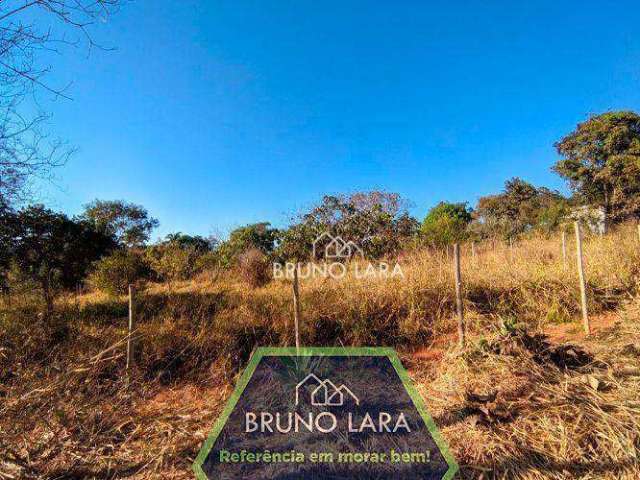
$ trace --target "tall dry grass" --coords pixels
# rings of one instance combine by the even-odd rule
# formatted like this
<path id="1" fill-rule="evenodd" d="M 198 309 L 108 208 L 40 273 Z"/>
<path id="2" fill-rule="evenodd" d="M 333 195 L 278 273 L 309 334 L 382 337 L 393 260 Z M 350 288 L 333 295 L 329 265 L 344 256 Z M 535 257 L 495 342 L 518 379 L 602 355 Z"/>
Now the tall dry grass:
<path id="1" fill-rule="evenodd" d="M 618 312 L 616 323 L 582 341 L 580 345 L 570 344 L 552 345 L 542 336 L 531 337 L 520 331 L 500 332 L 472 345 L 462 357 L 450 348 L 432 370 L 414 362 L 413 371 L 429 409 L 461 464 L 461 479 L 573 480 L 634 480 L 640 477 L 640 403 L 637 398 L 640 387 L 640 303 L 637 298 Z"/>
<path id="2" fill-rule="evenodd" d="M 332 278 L 309 278 L 301 280 L 303 312 L 303 342 L 310 344 L 369 344 L 418 345 L 451 330 L 454 311 L 453 264 L 445 253 L 425 249 L 402 254 L 398 260 L 405 278 L 357 278 L 352 272 L 338 281 Z M 465 306 L 470 328 L 478 330 L 507 321 L 526 324 L 531 328 L 542 328 L 546 323 L 575 322 L 579 315 L 579 293 L 574 236 L 568 234 L 566 266 L 562 258 L 560 236 L 531 238 L 514 243 L 513 248 L 502 242 L 486 242 L 476 247 L 476 255 L 472 257 L 469 245 L 462 245 L 462 269 Z M 596 314 L 614 308 L 624 299 L 635 293 L 640 255 L 640 245 L 634 226 L 626 224 L 607 236 L 587 235 L 584 242 L 584 259 L 590 314 Z M 225 297 L 225 308 L 217 314 L 225 322 L 263 326 L 272 330 L 282 344 L 290 342 L 291 286 L 289 281 L 273 281 L 258 290 L 249 289 L 232 277 L 209 284 L 205 277 L 181 285 L 176 292 L 183 294 L 206 295 L 216 291 Z M 155 286 L 149 291 L 167 293 L 165 286 Z"/>
<path id="3" fill-rule="evenodd" d="M 275 279 L 261 287 L 250 286 L 232 272 L 202 274 L 193 280 L 163 284 L 149 284 L 136 300 L 137 335 L 143 338 L 139 353 L 154 364 L 163 364 L 162 357 L 171 358 L 172 368 L 182 364 L 187 370 L 194 360 L 200 365 L 228 355 L 233 365 L 242 365 L 257 345 L 293 345 L 291 281 Z M 399 347 L 427 346 L 454 332 L 455 307 L 452 259 L 445 252 L 423 249 L 404 253 L 388 263 L 399 262 L 404 276 L 391 278 L 355 277 L 352 270 L 343 278 L 301 278 L 302 309 L 301 339 L 304 345 L 389 345 Z M 476 255 L 472 257 L 470 245 L 462 245 L 462 271 L 464 300 L 467 324 L 471 334 L 485 334 L 505 324 L 520 324 L 537 331 L 549 324 L 578 322 L 580 304 L 574 240 L 571 231 L 567 236 L 567 262 L 563 264 L 560 236 L 528 238 L 514 243 L 512 248 L 504 242 L 487 242 L 476 245 Z M 622 225 L 606 236 L 586 235 L 584 241 L 584 258 L 590 314 L 595 315 L 614 308 L 635 294 L 640 256 L 640 243 L 634 225 Z M 109 297 L 95 292 L 78 297 L 72 296 L 59 302 L 59 312 L 78 330 L 91 331 L 98 328 L 105 339 L 115 340 L 126 333 L 127 297 Z M 23 315 L 28 316 L 32 313 L 26 308 Z M 185 361 L 176 362 L 176 355 Z"/>

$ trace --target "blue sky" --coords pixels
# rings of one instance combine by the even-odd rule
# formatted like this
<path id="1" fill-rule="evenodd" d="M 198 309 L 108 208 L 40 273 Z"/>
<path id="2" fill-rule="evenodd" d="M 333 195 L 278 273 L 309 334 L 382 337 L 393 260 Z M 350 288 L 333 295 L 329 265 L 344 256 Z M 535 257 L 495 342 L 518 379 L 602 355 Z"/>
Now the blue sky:
<path id="1" fill-rule="evenodd" d="M 412 213 L 420 218 L 439 200 L 476 202 L 479 196 L 498 191 L 506 179 L 515 176 L 554 188 L 563 188 L 563 182 L 548 170 L 557 157 L 552 144 L 590 114 L 613 109 L 640 110 L 640 8 L 636 2 L 500 2 L 230 1 L 133 1 L 97 29 L 96 38 L 116 51 L 70 50 L 55 58 L 50 82 L 61 86 L 72 80 L 72 99 L 45 103 L 54 115 L 51 130 L 79 148 L 77 153 L 57 174 L 56 186 L 43 186 L 43 198 L 49 206 L 74 214 L 91 199 L 125 199 L 145 205 L 162 223 L 155 236 L 177 230 L 197 234 L 222 234 L 239 225 L 265 220 L 282 227 L 290 217 L 325 194 L 375 189 L 398 192 L 413 202 Z"/>

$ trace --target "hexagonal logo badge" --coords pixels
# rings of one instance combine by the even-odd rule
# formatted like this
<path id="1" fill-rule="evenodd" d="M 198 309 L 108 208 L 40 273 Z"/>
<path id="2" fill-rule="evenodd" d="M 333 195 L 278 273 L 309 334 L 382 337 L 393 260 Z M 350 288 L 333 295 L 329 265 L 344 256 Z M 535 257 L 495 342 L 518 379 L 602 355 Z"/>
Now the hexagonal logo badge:
<path id="1" fill-rule="evenodd" d="M 297 479 L 423 479 L 436 480 L 451 479 L 458 468 L 394 350 L 384 348 L 261 348 L 252 357 L 236 388 L 195 461 L 193 468 L 199 480 L 266 479 L 292 480 Z"/>

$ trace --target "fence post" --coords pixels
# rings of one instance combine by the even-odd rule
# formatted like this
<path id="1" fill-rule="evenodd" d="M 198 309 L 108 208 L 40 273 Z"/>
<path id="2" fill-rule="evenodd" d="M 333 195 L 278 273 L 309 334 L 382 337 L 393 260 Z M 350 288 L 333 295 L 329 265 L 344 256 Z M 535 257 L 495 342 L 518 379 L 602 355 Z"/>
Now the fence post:
<path id="1" fill-rule="evenodd" d="M 299 339 L 300 308 L 299 291 L 298 268 L 298 263 L 296 262 L 294 270 L 293 287 L 293 295 L 294 317 L 295 341 L 296 349 L 296 353 L 299 353 L 300 344 Z"/>
<path id="2" fill-rule="evenodd" d="M 471 249 L 472 257 L 475 261 L 476 252 L 475 254 L 475 241 L 472 241 L 471 244 Z"/>
<path id="3" fill-rule="evenodd" d="M 587 308 L 587 298 L 582 251 L 582 242 L 580 226 L 578 221 L 575 221 L 574 224 L 576 239 L 577 263 L 580 285 L 583 323 L 585 334 L 590 335 L 590 326 Z"/>
<path id="4" fill-rule="evenodd" d="M 638 238 L 640 242 L 640 222 L 637 227 L 638 234 Z"/>
<path id="5" fill-rule="evenodd" d="M 465 346 L 465 333 L 464 316 L 462 294 L 461 272 L 460 263 L 460 251 L 458 243 L 454 243 L 453 249 L 454 257 L 455 288 L 456 298 L 456 309 L 458 320 L 458 329 L 459 345 L 462 350 Z"/>
<path id="6" fill-rule="evenodd" d="M 128 328 L 128 332 L 126 352 L 126 371 L 128 372 L 133 363 L 133 352 L 132 335 L 134 327 L 134 300 L 135 288 L 133 285 L 129 285 L 128 289 L 129 295 L 129 307 Z"/>
<path id="7" fill-rule="evenodd" d="M 562 244 L 562 253 L 563 265 L 563 269 L 567 269 L 567 262 L 566 241 L 566 233 L 564 229 L 563 228 L 561 236 Z"/>

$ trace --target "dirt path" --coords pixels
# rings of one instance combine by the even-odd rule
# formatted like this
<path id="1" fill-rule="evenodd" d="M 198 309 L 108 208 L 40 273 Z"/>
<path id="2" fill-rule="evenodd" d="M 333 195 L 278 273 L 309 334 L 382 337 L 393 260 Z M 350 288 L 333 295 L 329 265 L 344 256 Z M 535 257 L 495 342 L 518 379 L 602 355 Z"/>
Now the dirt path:
<path id="1" fill-rule="evenodd" d="M 582 328 L 582 325 L 575 322 L 570 323 L 546 325 L 544 333 L 549 336 L 549 340 L 553 343 L 559 343 L 581 341 L 587 340 Z M 620 320 L 619 314 L 614 311 L 590 317 L 591 335 L 596 335 L 613 327 L 616 322 Z"/>

